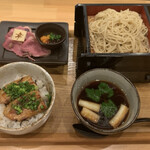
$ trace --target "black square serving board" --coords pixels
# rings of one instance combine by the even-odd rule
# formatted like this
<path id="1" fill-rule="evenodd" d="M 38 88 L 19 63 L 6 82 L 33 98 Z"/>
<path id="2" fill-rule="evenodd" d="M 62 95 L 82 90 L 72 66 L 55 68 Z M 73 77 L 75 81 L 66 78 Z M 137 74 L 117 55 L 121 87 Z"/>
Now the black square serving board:
<path id="1" fill-rule="evenodd" d="M 30 59 L 17 56 L 15 53 L 9 51 L 4 48 L 3 48 L 2 44 L 3 44 L 5 40 L 5 36 L 10 29 L 19 26 L 27 26 L 31 28 L 33 33 L 40 24 L 47 23 L 45 22 L 36 23 L 26 22 L 20 22 L 6 21 L 2 21 L 0 24 L 0 62 L 1 64 L 5 64 L 7 63 L 20 61 L 31 62 L 38 64 L 49 65 L 64 65 L 68 63 L 68 58 L 69 42 L 68 23 L 62 22 L 52 22 L 61 26 L 65 29 L 66 33 L 67 36 L 65 41 L 63 43 L 61 47 L 55 50 L 51 51 L 51 53 L 49 56 L 43 57 L 34 57 L 35 61 L 30 60 Z"/>

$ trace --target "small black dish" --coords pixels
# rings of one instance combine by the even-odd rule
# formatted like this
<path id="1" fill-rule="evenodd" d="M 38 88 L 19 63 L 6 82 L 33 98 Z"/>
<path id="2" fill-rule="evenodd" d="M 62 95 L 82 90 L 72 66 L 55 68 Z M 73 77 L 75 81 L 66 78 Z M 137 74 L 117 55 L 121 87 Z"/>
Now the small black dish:
<path id="1" fill-rule="evenodd" d="M 55 23 L 44 23 L 46 24 L 41 24 L 41 25 L 37 27 L 35 34 L 36 37 L 39 43 L 46 48 L 50 49 L 52 49 L 50 50 L 55 49 L 61 46 L 64 41 L 65 41 L 66 37 L 66 33 L 64 28 L 59 25 Z M 51 33 L 57 34 L 62 36 L 61 37 L 61 38 L 59 42 L 54 43 L 50 43 L 46 44 L 41 41 L 40 38 L 41 36 L 50 34 Z"/>

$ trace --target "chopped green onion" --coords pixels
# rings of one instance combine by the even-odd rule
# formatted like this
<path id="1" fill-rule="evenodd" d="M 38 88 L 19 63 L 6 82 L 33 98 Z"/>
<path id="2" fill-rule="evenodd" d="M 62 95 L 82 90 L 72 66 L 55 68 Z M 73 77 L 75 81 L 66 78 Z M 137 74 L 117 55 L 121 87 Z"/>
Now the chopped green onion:
<path id="1" fill-rule="evenodd" d="M 44 106 L 42 105 L 39 107 L 42 109 L 44 109 Z"/>

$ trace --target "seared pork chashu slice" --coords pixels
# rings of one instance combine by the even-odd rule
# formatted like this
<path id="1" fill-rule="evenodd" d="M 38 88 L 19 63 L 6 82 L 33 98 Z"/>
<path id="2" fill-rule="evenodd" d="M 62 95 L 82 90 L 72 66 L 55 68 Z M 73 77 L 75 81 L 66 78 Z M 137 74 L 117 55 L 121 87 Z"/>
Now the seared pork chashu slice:
<path id="1" fill-rule="evenodd" d="M 3 87 L 0 91 L 0 104 L 4 103 L 2 104 L 7 104 L 11 101 L 11 97 L 8 93 L 7 95 L 6 93 L 3 89 L 8 87 L 10 84 L 14 83 L 19 84 L 21 82 L 26 82 L 26 81 L 30 83 L 28 84 L 34 85 L 36 88 L 36 85 L 30 76 L 25 76 L 17 80 L 15 80 L 15 81 L 8 84 Z"/>
<path id="2" fill-rule="evenodd" d="M 39 95 L 39 91 L 33 91 L 29 93 L 9 103 L 4 110 L 4 112 L 3 112 L 5 116 L 12 120 L 19 121 L 21 121 L 31 117 L 41 112 L 42 112 L 47 109 L 47 107 L 45 103 L 41 98 L 40 93 Z"/>

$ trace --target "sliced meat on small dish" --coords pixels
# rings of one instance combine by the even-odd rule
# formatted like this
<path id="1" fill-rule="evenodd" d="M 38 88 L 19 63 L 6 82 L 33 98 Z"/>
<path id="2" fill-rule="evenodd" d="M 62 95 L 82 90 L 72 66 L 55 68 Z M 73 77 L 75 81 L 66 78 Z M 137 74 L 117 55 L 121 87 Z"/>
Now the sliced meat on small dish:
<path id="1" fill-rule="evenodd" d="M 42 57 L 47 56 L 51 53 L 51 51 L 44 48 L 39 45 L 39 43 L 36 39 L 34 34 L 30 32 L 28 33 L 28 37 L 24 43 L 22 44 L 21 49 L 21 50 L 24 54 L 24 55 L 28 54 L 26 55 L 30 57 L 30 56 L 39 57 L 44 56 Z"/>
<path id="2" fill-rule="evenodd" d="M 23 57 L 27 57 L 32 60 L 33 60 L 35 59 L 31 57 L 33 56 L 34 57 L 42 57 L 47 56 L 51 54 L 51 50 L 45 48 L 40 45 L 36 39 L 34 32 L 33 34 L 30 28 L 26 26 L 26 27 L 19 26 L 11 29 L 10 30 L 7 34 L 6 33 L 4 44 L 3 42 L 3 47 L 7 50 L 14 52 L 17 56 Z M 22 30 L 27 31 L 26 37 L 24 42 L 17 41 L 12 39 L 12 36 L 15 29 L 19 29 Z"/>

